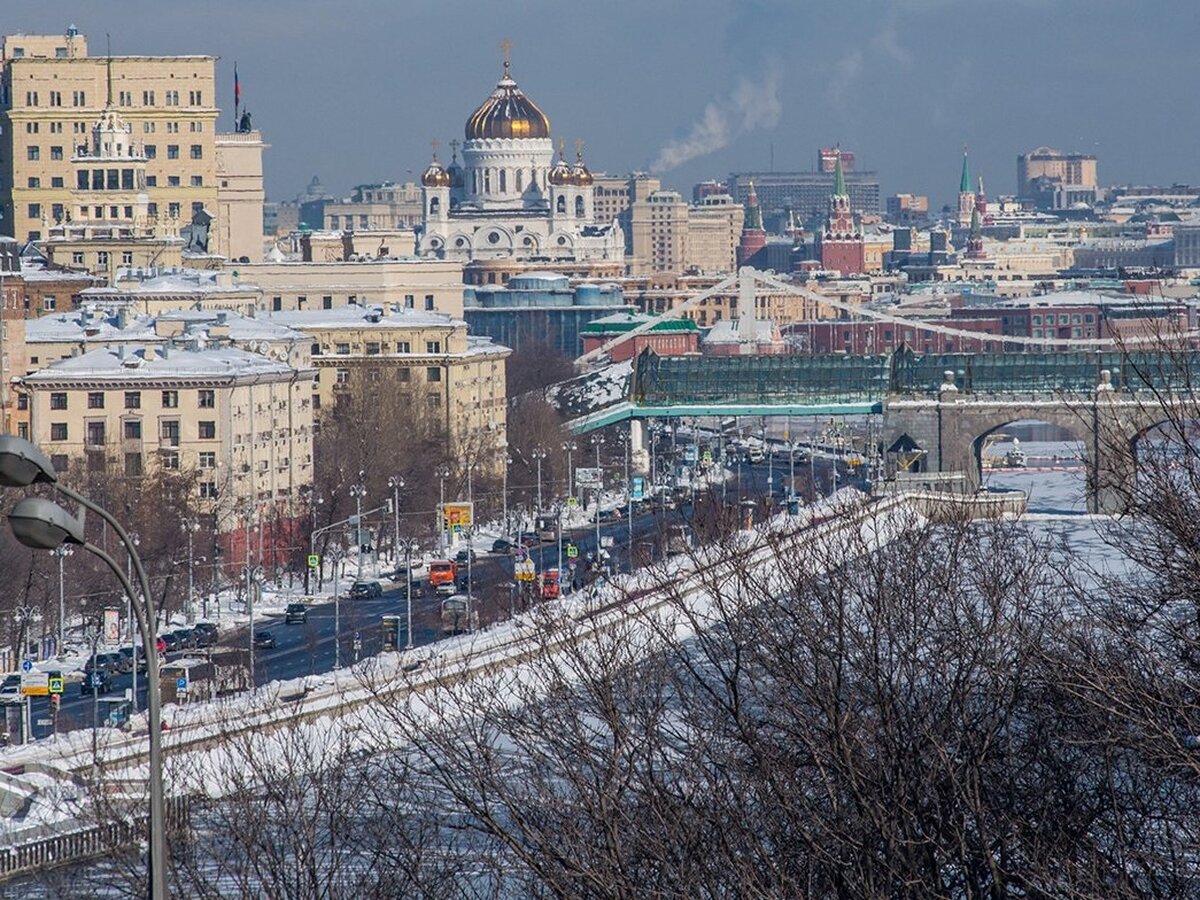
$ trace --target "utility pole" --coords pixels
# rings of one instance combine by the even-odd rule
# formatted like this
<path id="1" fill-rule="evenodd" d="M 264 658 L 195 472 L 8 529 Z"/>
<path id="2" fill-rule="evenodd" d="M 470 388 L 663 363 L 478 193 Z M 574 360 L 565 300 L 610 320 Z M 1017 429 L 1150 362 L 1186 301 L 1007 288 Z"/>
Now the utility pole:
<path id="1" fill-rule="evenodd" d="M 436 472 L 440 484 L 439 505 L 437 513 L 437 527 L 439 554 L 444 557 L 446 553 L 445 528 L 445 481 L 450 475 L 449 466 L 443 465 L 438 468 Z"/>
<path id="2" fill-rule="evenodd" d="M 625 441 L 625 481 L 627 493 L 627 536 L 628 558 L 631 572 L 633 567 L 633 500 L 630 468 L 631 462 L 631 450 L 633 439 L 633 427 L 631 422 Z"/>
<path id="3" fill-rule="evenodd" d="M 189 518 L 180 524 L 187 536 L 188 548 L 188 585 L 186 611 L 186 616 L 189 623 L 193 623 L 195 606 L 194 595 L 194 561 L 193 536 L 199 529 L 199 523 Z"/>
<path id="4" fill-rule="evenodd" d="M 596 489 L 594 514 L 595 520 L 596 553 L 595 557 L 597 564 L 600 557 L 601 529 L 600 506 L 603 488 L 603 474 L 600 453 L 600 448 L 604 441 L 603 435 L 597 434 L 592 438 L 595 450 L 595 465 L 600 477 L 600 482 Z"/>
<path id="5" fill-rule="evenodd" d="M 58 561 L 59 577 L 59 614 L 57 648 L 57 654 L 61 659 L 65 653 L 65 588 L 64 561 L 65 557 L 71 555 L 73 551 L 68 545 L 63 544 L 51 551 Z"/>
<path id="6" fill-rule="evenodd" d="M 410 540 L 406 540 L 407 561 L 406 568 L 407 619 L 407 639 L 406 650 L 412 650 L 414 645 L 412 630 L 412 575 L 411 571 L 412 555 L 414 547 L 414 542 Z"/>
<path id="7" fill-rule="evenodd" d="M 340 582 L 338 569 L 345 552 L 336 549 L 332 555 L 334 566 L 333 578 L 335 613 L 334 646 L 335 652 L 335 669 L 340 669 L 340 594 L 339 590 Z"/>
<path id="8" fill-rule="evenodd" d="M 537 474 L 537 507 L 536 516 L 540 516 L 543 508 L 542 483 L 542 462 L 546 457 L 547 454 L 544 448 L 537 446 L 530 452 L 536 462 Z"/>
<path id="9" fill-rule="evenodd" d="M 357 484 L 350 487 L 350 493 L 354 497 L 356 505 L 355 528 L 355 538 L 357 549 L 357 580 L 362 581 L 362 560 L 363 554 L 361 501 L 366 492 L 365 485 Z"/>
<path id="10" fill-rule="evenodd" d="M 572 467 L 573 452 L 579 448 L 575 441 L 568 441 L 563 443 L 562 448 L 567 454 L 568 474 L 568 486 L 567 497 L 574 496 L 573 465 Z"/>
<path id="11" fill-rule="evenodd" d="M 503 461 L 502 484 L 503 522 L 502 534 L 506 536 L 511 533 L 510 528 L 508 504 L 508 476 L 509 468 L 512 464 L 512 459 L 506 454 Z"/>
<path id="12" fill-rule="evenodd" d="M 135 634 L 135 619 L 133 611 L 133 599 L 132 594 L 127 594 L 127 613 L 130 645 L 134 648 L 134 664 L 131 675 L 131 685 L 132 689 L 131 702 L 131 711 L 136 714 L 138 707 L 138 695 L 137 660 Z M 127 578 L 131 584 L 133 580 L 133 553 L 140 542 L 138 535 L 132 531 L 129 535 L 132 546 L 127 557 Z M 157 647 L 145 648 L 147 656 L 152 652 L 157 654 Z"/>

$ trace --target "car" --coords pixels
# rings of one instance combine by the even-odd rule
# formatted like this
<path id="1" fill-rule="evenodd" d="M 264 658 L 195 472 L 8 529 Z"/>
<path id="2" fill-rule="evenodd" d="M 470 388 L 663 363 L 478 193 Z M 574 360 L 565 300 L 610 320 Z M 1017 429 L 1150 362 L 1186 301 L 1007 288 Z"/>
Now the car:
<path id="1" fill-rule="evenodd" d="M 13 703 L 22 701 L 21 686 L 21 677 L 19 673 L 12 673 L 5 676 L 2 683 L 0 683 L 0 703 Z"/>
<path id="2" fill-rule="evenodd" d="M 460 565 L 465 565 L 469 562 L 473 564 L 477 561 L 477 554 L 473 547 L 464 547 L 458 551 L 455 558 L 455 562 Z"/>
<path id="3" fill-rule="evenodd" d="M 111 688 L 111 677 L 107 672 L 101 669 L 96 669 L 86 674 L 82 682 L 80 683 L 81 695 L 89 695 L 101 693 L 107 693 Z"/>
<path id="4" fill-rule="evenodd" d="M 122 647 L 117 651 L 116 655 L 118 659 L 116 669 L 117 673 L 122 674 L 126 674 L 132 672 L 134 665 L 133 647 Z"/>
<path id="5" fill-rule="evenodd" d="M 198 622 L 193 627 L 195 646 L 199 648 L 205 648 L 214 646 L 217 642 L 218 634 L 218 629 L 215 623 L 207 622 Z"/>
<path id="6" fill-rule="evenodd" d="M 540 538 L 535 532 L 522 532 L 519 537 L 519 544 L 524 547 L 529 548 L 539 546 L 541 542 Z"/>
<path id="7" fill-rule="evenodd" d="M 179 642 L 178 635 L 174 632 L 168 632 L 157 635 L 160 646 L 160 652 L 165 653 L 172 652 L 181 649 Z"/>
<path id="8" fill-rule="evenodd" d="M 458 592 L 459 588 L 455 581 L 448 581 L 437 584 L 435 591 L 436 595 L 440 597 L 447 597 L 452 596 Z"/>
<path id="9" fill-rule="evenodd" d="M 623 518 L 623 513 L 620 507 L 616 507 L 608 509 L 600 510 L 599 517 L 601 522 L 617 521 Z"/>
<path id="10" fill-rule="evenodd" d="M 118 670 L 118 664 L 108 652 L 94 654 L 85 664 L 84 669 L 85 674 L 95 671 L 102 671 L 108 674 L 115 674 Z"/>
<path id="11" fill-rule="evenodd" d="M 510 554 L 514 551 L 514 546 L 512 542 L 504 538 L 498 538 L 493 542 L 490 553 L 504 555 Z"/>
<path id="12" fill-rule="evenodd" d="M 192 628 L 178 628 L 174 632 L 178 640 L 178 645 L 180 649 L 189 649 L 197 647 L 196 637 Z"/>
<path id="13" fill-rule="evenodd" d="M 306 623 L 308 609 L 303 603 L 291 603 L 286 607 L 285 614 L 285 624 Z"/>
<path id="14" fill-rule="evenodd" d="M 253 647 L 256 649 L 273 649 L 277 646 L 274 636 L 271 632 L 263 630 L 255 630 L 253 637 Z"/>
<path id="15" fill-rule="evenodd" d="M 353 584 L 348 593 L 348 598 L 357 600 L 372 599 L 382 597 L 383 592 L 380 584 L 376 581 L 360 581 Z"/>
<path id="16" fill-rule="evenodd" d="M 133 661 L 134 649 L 131 645 L 120 648 L 119 654 L 122 659 L 122 665 L 120 671 L 124 673 L 131 672 L 133 667 Z M 139 672 L 145 672 L 147 668 L 146 656 L 143 647 L 137 646 L 137 664 Z"/>

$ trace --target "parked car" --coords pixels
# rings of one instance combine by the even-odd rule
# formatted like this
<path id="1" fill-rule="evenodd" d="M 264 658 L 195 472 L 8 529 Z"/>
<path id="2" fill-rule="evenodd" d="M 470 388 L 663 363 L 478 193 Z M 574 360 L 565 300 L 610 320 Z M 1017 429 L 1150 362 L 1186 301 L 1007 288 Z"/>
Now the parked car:
<path id="1" fill-rule="evenodd" d="M 178 640 L 180 649 L 189 649 L 197 647 L 196 637 L 193 629 L 189 628 L 180 628 L 175 630 L 175 634 Z"/>
<path id="2" fill-rule="evenodd" d="M 512 542 L 505 538 L 498 538 L 493 542 L 490 553 L 504 555 L 513 553 L 514 547 Z"/>
<path id="3" fill-rule="evenodd" d="M 104 653 L 97 653 L 93 656 L 85 663 L 84 670 L 85 674 L 95 671 L 102 671 L 110 675 L 118 673 L 118 664 L 108 652 Z"/>
<path id="4" fill-rule="evenodd" d="M 133 667 L 134 649 L 131 645 L 120 648 L 119 654 L 122 659 L 122 672 L 131 672 Z M 137 664 L 139 672 L 145 672 L 147 668 L 147 662 L 145 652 L 143 646 L 137 646 Z"/>
<path id="5" fill-rule="evenodd" d="M 107 672 L 101 669 L 96 669 L 87 673 L 81 683 L 81 695 L 90 695 L 94 693 L 107 693 L 111 688 L 111 677 Z"/>
<path id="6" fill-rule="evenodd" d="M 169 653 L 181 649 L 177 634 L 173 632 L 166 632 L 158 635 L 158 640 L 160 647 L 160 653 Z"/>
<path id="7" fill-rule="evenodd" d="M 218 636 L 218 630 L 215 623 L 207 622 L 197 622 L 193 628 L 195 646 L 199 648 L 205 648 L 215 646 Z"/>
<path id="8" fill-rule="evenodd" d="M 348 595 L 350 599 L 358 600 L 371 599 L 382 597 L 383 592 L 380 583 L 376 581 L 360 581 L 354 583 L 350 589 Z"/>
<path id="9" fill-rule="evenodd" d="M 22 698 L 20 687 L 21 687 L 21 677 L 19 673 L 12 673 L 5 676 L 2 683 L 0 683 L 0 703 L 11 703 L 20 702 Z"/>
<path id="10" fill-rule="evenodd" d="M 263 630 L 255 630 L 253 638 L 253 645 L 255 649 L 273 649 L 277 646 L 274 636 L 271 632 Z"/>
<path id="11" fill-rule="evenodd" d="M 121 674 L 126 674 L 132 672 L 134 665 L 134 652 L 132 647 L 122 647 L 116 652 L 117 660 L 117 664 L 116 671 Z"/>
<path id="12" fill-rule="evenodd" d="M 285 624 L 306 623 L 308 609 L 303 603 L 291 603 L 286 607 L 285 614 Z"/>
<path id="13" fill-rule="evenodd" d="M 473 564 L 477 561 L 477 554 L 473 547 L 464 547 L 458 551 L 455 558 L 455 562 L 461 566 L 465 566 L 469 562 Z"/>

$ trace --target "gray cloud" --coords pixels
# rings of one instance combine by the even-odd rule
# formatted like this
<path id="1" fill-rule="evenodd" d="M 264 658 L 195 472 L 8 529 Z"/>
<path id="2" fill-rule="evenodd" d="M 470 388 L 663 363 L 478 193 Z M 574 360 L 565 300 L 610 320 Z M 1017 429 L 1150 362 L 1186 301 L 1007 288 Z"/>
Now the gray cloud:
<path id="1" fill-rule="evenodd" d="M 724 148 L 736 138 L 751 131 L 774 128 L 779 122 L 782 112 L 782 104 L 779 98 L 779 73 L 772 67 L 758 83 L 741 78 L 732 94 L 725 98 L 710 101 L 684 137 L 667 142 L 662 148 L 651 168 L 656 171 L 666 171 Z"/>

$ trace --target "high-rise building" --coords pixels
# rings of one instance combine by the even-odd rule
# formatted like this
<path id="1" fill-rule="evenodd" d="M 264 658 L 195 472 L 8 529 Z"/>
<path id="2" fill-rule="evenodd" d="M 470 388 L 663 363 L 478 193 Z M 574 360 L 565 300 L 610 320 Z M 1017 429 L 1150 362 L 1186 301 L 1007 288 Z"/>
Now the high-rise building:
<path id="1" fill-rule="evenodd" d="M 688 231 L 688 205 L 677 191 L 658 190 L 631 205 L 631 227 L 633 239 L 633 258 L 630 262 L 630 273 L 635 275 L 657 272 L 684 272 L 687 253 Z"/>
<path id="2" fill-rule="evenodd" d="M 842 150 L 839 146 L 834 148 L 821 148 L 818 152 L 818 172 L 832 175 L 835 171 L 839 160 L 845 175 L 855 172 L 855 154 L 851 151 Z"/>
<path id="3" fill-rule="evenodd" d="M 688 237 L 685 260 L 686 271 L 704 274 L 726 273 L 734 271 L 737 264 L 737 250 L 744 223 L 745 210 L 727 194 L 707 194 L 701 201 L 690 206 L 688 212 Z"/>
<path id="4" fill-rule="evenodd" d="M 895 194 L 887 198 L 886 205 L 886 218 L 892 224 L 900 226 L 922 225 L 927 221 L 929 212 L 929 201 L 927 196 L 906 194 Z"/>
<path id="5" fill-rule="evenodd" d="M 1044 146 L 1018 156 L 1017 165 L 1018 196 L 1022 199 L 1041 201 L 1047 193 L 1052 193 L 1055 187 L 1095 190 L 1098 186 L 1097 179 L 1097 157 L 1091 154 L 1066 153 Z"/>

